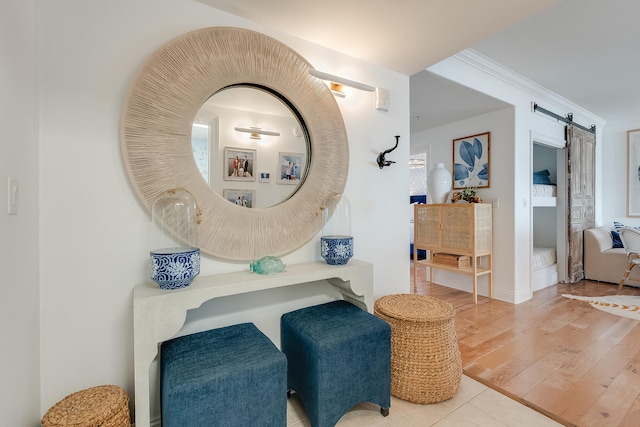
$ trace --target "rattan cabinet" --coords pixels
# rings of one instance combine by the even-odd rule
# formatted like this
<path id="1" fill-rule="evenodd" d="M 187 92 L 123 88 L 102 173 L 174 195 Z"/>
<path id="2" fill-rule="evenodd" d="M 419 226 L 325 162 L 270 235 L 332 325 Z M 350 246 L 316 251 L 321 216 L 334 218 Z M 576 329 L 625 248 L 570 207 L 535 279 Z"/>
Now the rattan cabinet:
<path id="1" fill-rule="evenodd" d="M 473 276 L 473 301 L 477 304 L 477 285 L 478 277 L 482 275 L 488 275 L 488 285 L 489 297 L 492 298 L 492 205 L 488 203 L 469 203 L 467 204 L 416 204 L 414 208 L 414 257 L 415 267 L 419 264 L 429 266 L 429 280 L 433 282 L 433 269 L 440 269 L 449 270 Z M 417 250 L 427 250 L 428 254 L 426 259 L 418 261 Z M 460 262 L 455 262 L 456 256 L 465 256 L 470 258 L 467 266 Z M 443 261 L 435 262 L 433 254 L 442 254 Z M 417 273 L 418 269 L 414 267 L 414 292 L 417 282 Z M 484 257 L 482 265 L 479 260 Z M 446 262 L 453 259 L 454 262 Z"/>

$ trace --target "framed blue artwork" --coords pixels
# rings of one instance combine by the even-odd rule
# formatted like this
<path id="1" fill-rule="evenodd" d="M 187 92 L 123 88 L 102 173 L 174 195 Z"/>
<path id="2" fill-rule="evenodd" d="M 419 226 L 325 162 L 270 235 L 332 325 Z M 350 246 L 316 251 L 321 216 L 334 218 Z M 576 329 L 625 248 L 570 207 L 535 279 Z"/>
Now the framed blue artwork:
<path id="1" fill-rule="evenodd" d="M 490 187 L 490 132 L 487 132 L 453 140 L 453 189 L 461 189 L 469 187 L 484 188 Z"/>

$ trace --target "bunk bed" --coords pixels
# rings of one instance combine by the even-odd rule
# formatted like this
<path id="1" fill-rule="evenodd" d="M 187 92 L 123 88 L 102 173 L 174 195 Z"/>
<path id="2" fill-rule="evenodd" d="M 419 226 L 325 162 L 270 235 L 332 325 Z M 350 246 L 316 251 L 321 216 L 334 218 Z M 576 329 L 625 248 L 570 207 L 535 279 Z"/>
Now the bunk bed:
<path id="1" fill-rule="evenodd" d="M 532 265 L 531 286 L 533 292 L 555 284 L 558 283 L 557 260 L 557 253 L 555 248 L 534 247 L 532 251 Z"/>
<path id="2" fill-rule="evenodd" d="M 536 245 L 537 237 L 534 233 L 533 240 L 534 244 L 532 249 L 531 272 L 531 287 L 533 292 L 558 283 L 557 252 L 555 247 L 543 247 L 547 245 Z M 548 169 L 543 169 L 533 173 L 532 188 L 532 207 L 553 208 L 557 207 L 557 188 L 550 178 L 550 173 Z M 534 210 L 534 222 L 539 215 L 544 217 L 543 221 L 548 221 L 549 215 L 541 215 L 543 212 Z M 555 214 L 553 214 L 554 220 L 552 226 L 554 230 L 556 226 L 555 219 Z"/>
<path id="3" fill-rule="evenodd" d="M 532 203 L 534 207 L 555 207 L 557 204 L 557 186 L 551 182 L 549 175 L 550 175 L 549 171 L 546 169 L 540 171 L 534 172 L 533 176 L 532 195 Z"/>

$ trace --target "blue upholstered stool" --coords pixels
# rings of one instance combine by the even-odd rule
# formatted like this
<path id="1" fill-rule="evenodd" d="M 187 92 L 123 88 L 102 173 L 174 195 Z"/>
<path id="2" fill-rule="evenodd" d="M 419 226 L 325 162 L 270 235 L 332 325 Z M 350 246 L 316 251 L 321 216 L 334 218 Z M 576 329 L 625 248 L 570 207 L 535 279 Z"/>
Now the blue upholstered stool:
<path id="1" fill-rule="evenodd" d="M 335 301 L 329 303 L 300 309 L 283 315 L 281 319 L 281 349 L 288 357 L 288 387 L 299 395 L 304 404 L 312 427 L 333 427 L 350 408 L 361 402 L 371 402 L 380 406 L 383 416 L 388 415 L 390 404 L 390 327 L 388 323 L 345 301 Z"/>
<path id="2" fill-rule="evenodd" d="M 287 396 L 286 374 L 287 362 L 285 355 L 252 323 L 245 323 L 176 338 L 163 343 L 161 347 L 161 407 L 163 427 L 260 426 L 286 426 Z"/>

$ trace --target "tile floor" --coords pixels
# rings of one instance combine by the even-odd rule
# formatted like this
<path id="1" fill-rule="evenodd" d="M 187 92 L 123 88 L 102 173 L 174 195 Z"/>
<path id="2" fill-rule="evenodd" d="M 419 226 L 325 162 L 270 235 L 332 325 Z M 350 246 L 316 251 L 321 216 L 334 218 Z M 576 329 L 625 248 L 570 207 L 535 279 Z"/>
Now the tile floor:
<path id="1" fill-rule="evenodd" d="M 370 404 L 358 405 L 342 417 L 336 427 L 424 427 L 428 426 L 445 427 L 493 426 L 526 427 L 552 427 L 561 425 L 541 414 L 511 399 L 466 376 L 463 376 L 461 386 L 457 394 L 450 400 L 437 404 L 422 405 L 414 404 L 392 397 L 389 417 L 383 417 L 376 405 Z M 288 400 L 288 427 L 306 427 L 310 426 L 302 405 L 294 395 Z"/>

